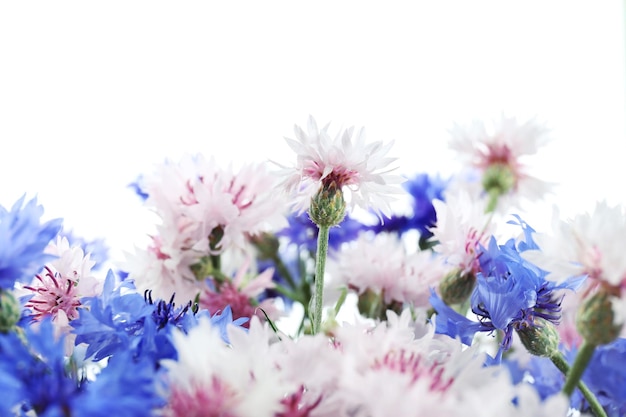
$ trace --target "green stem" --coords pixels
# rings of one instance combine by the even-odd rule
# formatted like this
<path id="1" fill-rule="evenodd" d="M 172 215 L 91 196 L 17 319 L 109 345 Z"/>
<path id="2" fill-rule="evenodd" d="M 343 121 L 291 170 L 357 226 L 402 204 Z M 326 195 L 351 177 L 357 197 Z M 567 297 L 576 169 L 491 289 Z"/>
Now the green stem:
<path id="1" fill-rule="evenodd" d="M 319 226 L 319 230 L 317 242 L 316 264 L 315 275 L 315 284 L 314 305 L 312 333 L 316 334 L 320 331 L 322 318 L 323 301 L 324 278 L 326 258 L 327 258 L 329 234 L 329 226 Z"/>
<path id="2" fill-rule="evenodd" d="M 565 384 L 562 391 L 569 397 L 572 395 L 575 387 L 580 379 L 590 360 L 596 347 L 595 345 L 590 343 L 586 340 L 584 340 L 572 365 L 566 377 Z"/>
<path id="3" fill-rule="evenodd" d="M 607 417 L 607 415 L 595 396 L 582 380 L 579 380 L 577 386 L 587 401 L 593 413 L 597 417 Z M 567 376 L 570 372 L 570 367 L 563 355 L 559 352 L 558 352 L 550 358 L 554 364 L 563 374 Z"/>

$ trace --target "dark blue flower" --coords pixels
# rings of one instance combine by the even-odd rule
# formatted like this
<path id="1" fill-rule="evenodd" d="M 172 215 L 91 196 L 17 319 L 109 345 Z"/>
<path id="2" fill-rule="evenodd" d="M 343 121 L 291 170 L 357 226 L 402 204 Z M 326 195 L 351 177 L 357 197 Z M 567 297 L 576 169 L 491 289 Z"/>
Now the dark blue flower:
<path id="1" fill-rule="evenodd" d="M 46 262 L 55 257 L 44 253 L 45 248 L 61 229 L 62 225 L 62 219 L 55 219 L 42 223 L 43 207 L 37 204 L 36 197 L 25 203 L 23 195 L 12 207 L 10 212 L 0 205 L 0 289 L 12 289 L 16 281 L 25 283 L 30 281 Z"/>
<path id="2" fill-rule="evenodd" d="M 85 298 L 83 304 L 86 308 L 81 309 L 79 317 L 70 323 L 76 336 L 76 344 L 87 343 L 86 357 L 98 361 L 118 354 L 124 351 L 132 351 L 136 358 L 149 357 L 156 366 L 161 359 L 176 357 L 176 352 L 170 337 L 170 330 L 175 327 L 185 332 L 197 324 L 199 316 L 211 316 L 206 309 L 199 310 L 197 306 L 191 303 L 176 307 L 173 296 L 168 302 L 161 300 L 152 300 L 149 291 L 143 296 L 136 292 L 132 281 L 122 281 L 116 286 L 115 274 L 109 270 L 102 293 L 99 297 Z M 233 320 L 230 308 L 228 306 L 224 311 L 211 317 L 212 322 L 221 325 L 226 322 L 236 325 L 242 325 L 246 320 Z"/>
<path id="3" fill-rule="evenodd" d="M 393 215 L 382 223 L 371 227 L 376 233 L 384 231 L 389 232 L 396 232 L 401 235 L 411 230 L 417 230 L 420 235 L 420 240 L 424 242 L 432 236 L 431 228 L 435 226 L 436 222 L 436 212 L 432 201 L 436 199 L 444 201 L 444 193 L 448 185 L 449 181 L 441 178 L 439 176 L 433 177 L 425 173 L 421 173 L 406 181 L 402 185 L 411 197 L 411 213 L 408 215 Z"/>

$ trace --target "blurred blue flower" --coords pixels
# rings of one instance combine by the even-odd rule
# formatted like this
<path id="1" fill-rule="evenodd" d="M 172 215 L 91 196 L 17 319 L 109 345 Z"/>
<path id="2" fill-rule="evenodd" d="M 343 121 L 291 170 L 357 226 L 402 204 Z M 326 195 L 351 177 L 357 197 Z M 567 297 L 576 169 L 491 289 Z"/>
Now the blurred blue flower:
<path id="1" fill-rule="evenodd" d="M 372 226 L 371 229 L 378 233 L 382 231 L 391 232 L 396 232 L 401 235 L 411 230 L 416 230 L 419 232 L 421 241 L 425 241 L 434 235 L 430 230 L 436 223 L 436 212 L 432 201 L 436 199 L 444 201 L 444 193 L 450 180 L 445 180 L 438 176 L 433 177 L 425 173 L 421 173 L 401 184 L 411 197 L 411 215 L 393 215 L 389 218 L 385 219 L 384 223 Z"/>
<path id="2" fill-rule="evenodd" d="M 161 370 L 157 369 L 152 361 L 145 357 L 135 358 L 131 351 L 122 351 L 109 359 L 105 368 L 98 375 L 95 381 L 89 381 L 84 394 L 80 397 L 80 401 L 75 405 L 76 415 L 95 417 L 144 417 L 155 416 L 154 411 L 164 406 L 167 401 L 159 394 L 164 392 L 160 376 Z"/>
<path id="3" fill-rule="evenodd" d="M 51 240 L 58 234 L 62 226 L 62 219 L 55 219 L 42 223 L 43 207 L 37 204 L 36 197 L 25 203 L 25 195 L 14 203 L 10 212 L 0 205 L 0 289 L 12 289 L 16 281 L 25 283 L 30 281 L 50 259 L 54 259 L 53 255 L 43 254 L 44 250 Z"/>
<path id="4" fill-rule="evenodd" d="M 139 176 L 136 181 L 132 182 L 128 184 L 128 187 L 132 189 L 139 198 L 143 201 L 147 200 L 149 196 L 149 194 L 143 189 L 141 184 L 143 177 Z"/>
<path id="5" fill-rule="evenodd" d="M 65 409 L 71 409 L 76 396 L 80 394 L 82 389 L 78 381 L 72 379 L 66 372 L 66 363 L 63 338 L 55 339 L 53 326 L 49 318 L 41 321 L 36 331 L 33 327 L 26 327 L 21 338 L 16 332 L 0 333 L 0 390 L 2 397 L 0 404 L 0 415 L 12 415 L 11 410 L 18 405 L 22 406 L 24 410 L 33 410 L 38 416 L 67 415 L 60 412 Z"/>
<path id="6" fill-rule="evenodd" d="M 289 225 L 275 234 L 280 237 L 285 237 L 293 244 L 302 247 L 312 253 L 316 252 L 317 246 L 318 226 L 309 218 L 308 214 L 304 213 L 299 215 L 295 214 L 291 214 L 287 219 Z M 332 227 L 329 232 L 329 248 L 338 249 L 342 243 L 348 242 L 357 238 L 360 232 L 368 229 L 369 227 L 347 215 L 337 227 Z"/>
<path id="7" fill-rule="evenodd" d="M 626 338 L 618 338 L 614 342 L 597 347 L 583 375 L 583 381 L 587 384 L 589 388 L 596 396 L 601 404 L 606 410 L 609 417 L 620 417 L 626 415 L 626 367 Z"/>

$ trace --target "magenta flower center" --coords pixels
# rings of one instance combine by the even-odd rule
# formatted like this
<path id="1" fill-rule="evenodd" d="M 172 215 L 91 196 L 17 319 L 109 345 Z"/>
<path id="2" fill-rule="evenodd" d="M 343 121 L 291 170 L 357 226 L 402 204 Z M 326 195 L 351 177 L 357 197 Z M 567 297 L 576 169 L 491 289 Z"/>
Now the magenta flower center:
<path id="1" fill-rule="evenodd" d="M 76 282 L 70 279 L 66 279 L 45 266 L 46 273 L 35 275 L 39 283 L 37 286 L 25 286 L 25 288 L 35 293 L 33 297 L 24 306 L 33 310 L 35 320 L 40 320 L 45 316 L 49 316 L 56 317 L 59 311 L 63 311 L 70 321 L 78 317 L 78 308 L 81 304 L 79 300 Z"/>

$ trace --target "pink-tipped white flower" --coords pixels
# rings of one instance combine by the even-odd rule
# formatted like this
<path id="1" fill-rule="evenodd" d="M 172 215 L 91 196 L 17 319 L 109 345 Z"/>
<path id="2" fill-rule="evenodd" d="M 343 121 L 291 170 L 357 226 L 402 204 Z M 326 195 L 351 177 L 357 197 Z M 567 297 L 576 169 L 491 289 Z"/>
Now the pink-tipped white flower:
<path id="1" fill-rule="evenodd" d="M 626 212 L 621 205 L 610 206 L 605 200 L 597 203 L 593 212 L 582 213 L 567 221 L 560 220 L 558 210 L 554 212 L 552 234 L 539 234 L 534 238 L 540 249 L 524 252 L 523 256 L 541 268 L 549 272 L 547 279 L 558 282 L 573 277 L 587 276 L 581 295 L 584 299 L 592 291 L 601 288 L 613 296 L 614 324 L 624 324 L 626 319 L 626 260 L 622 249 L 626 243 Z M 622 334 L 626 336 L 626 326 L 623 326 Z"/>
<path id="2" fill-rule="evenodd" d="M 249 270 L 250 260 L 247 260 L 239 269 L 233 279 L 222 282 L 212 281 L 212 288 L 206 285 L 200 294 L 199 305 L 212 313 L 224 310 L 227 306 L 231 308 L 233 319 L 256 316 L 263 318 L 266 314 L 270 319 L 275 320 L 279 318 L 280 312 L 276 306 L 273 298 L 266 298 L 258 304 L 257 299 L 264 291 L 276 287 L 273 278 L 274 268 L 268 268 L 258 275 L 251 275 Z"/>
<path id="3" fill-rule="evenodd" d="M 288 144 L 297 155 L 297 162 L 293 168 L 284 168 L 285 184 L 288 191 L 294 198 L 294 209 L 301 212 L 309 208 L 313 196 L 325 185 L 327 186 L 334 182 L 346 197 L 347 203 L 352 207 L 358 206 L 365 209 L 372 209 L 379 213 L 390 215 L 390 201 L 393 195 L 402 192 L 397 185 L 402 182 L 402 177 L 390 174 L 393 169 L 389 166 L 397 159 L 386 156 L 393 144 L 393 140 L 385 145 L 379 141 L 366 144 L 364 129 L 355 131 L 353 127 L 340 131 L 333 140 L 328 132 L 328 124 L 320 130 L 314 118 L 309 116 L 307 132 L 295 125 L 295 133 L 297 140 L 286 138 Z"/>
<path id="4" fill-rule="evenodd" d="M 401 304 L 407 303 L 417 309 L 426 309 L 430 307 L 428 300 L 430 295 L 430 287 L 435 286 L 446 273 L 447 269 L 438 257 L 434 257 L 430 251 L 421 251 L 410 253 L 406 250 L 403 242 L 397 235 L 380 233 L 373 238 L 367 234 L 361 234 L 357 240 L 343 247 L 329 261 L 329 272 L 333 278 L 332 285 L 346 286 L 360 294 L 368 291 L 381 295 L 384 301 L 388 305 L 395 302 Z"/>
<path id="5" fill-rule="evenodd" d="M 39 321 L 45 317 L 51 317 L 57 333 L 66 335 L 66 351 L 72 352 L 75 336 L 71 334 L 70 322 L 78 317 L 82 298 L 96 296 L 100 294 L 102 290 L 103 282 L 91 274 L 91 269 L 96 263 L 90 259 L 90 254 L 85 254 L 79 246 L 70 246 L 67 238 L 58 236 L 55 242 L 50 243 L 45 251 L 57 257 L 45 266 L 41 273 L 36 275 L 30 285 L 23 286 L 20 294 L 33 296 L 25 303 L 25 308 L 32 310 L 32 320 Z"/>
<path id="6" fill-rule="evenodd" d="M 476 170 L 479 174 L 484 187 L 486 181 L 493 185 L 493 181 L 500 182 L 497 186 L 502 187 L 501 194 L 508 197 L 520 197 L 535 200 L 544 196 L 551 189 L 549 184 L 530 175 L 526 168 L 524 158 L 537 153 L 538 149 L 549 141 L 546 127 L 533 120 L 529 120 L 521 124 L 515 119 L 502 116 L 499 121 L 494 121 L 493 126 L 487 128 L 483 122 L 475 121 L 468 126 L 454 125 L 450 132 L 451 136 L 450 148 L 458 153 L 461 162 L 469 169 Z"/>
<path id="7" fill-rule="evenodd" d="M 622 206 L 617 205 L 612 207 L 605 201 L 597 203 L 593 212 L 582 213 L 567 221 L 559 220 L 559 212 L 555 211 L 553 217 L 553 229 L 551 234 L 537 234 L 535 238 L 540 250 L 527 251 L 522 255 L 549 272 L 547 279 L 559 282 L 571 277 L 586 275 L 589 277 L 588 284 L 592 286 L 605 285 L 626 290 L 626 259 L 622 249 L 626 243 L 626 212 Z"/>
<path id="8" fill-rule="evenodd" d="M 249 333 L 233 326 L 228 329 L 230 345 L 224 343 L 217 327 L 213 327 L 208 319 L 203 318 L 188 334 L 175 330 L 173 336 L 173 342 L 178 354 L 177 360 L 166 360 L 163 364 L 167 370 L 169 381 L 169 392 L 168 405 L 163 414 L 168 417 L 209 416 L 246 416 L 273 417 L 284 408 L 282 401 L 287 394 L 297 391 L 298 387 L 284 379 L 269 349 L 271 333 L 255 319 L 252 320 Z"/>
<path id="9" fill-rule="evenodd" d="M 450 267 L 458 269 L 462 275 L 479 272 L 479 265 L 477 256 L 478 244 L 486 247 L 489 239 L 495 232 L 495 225 L 491 220 L 491 216 L 485 213 L 485 201 L 472 199 L 468 193 L 461 190 L 456 194 L 447 193 L 445 202 L 438 200 L 432 201 L 438 217 L 435 227 L 431 229 L 433 235 L 432 240 L 438 242 L 432 249 L 441 256 Z"/>
<path id="10" fill-rule="evenodd" d="M 161 221 L 149 247 L 127 257 L 126 269 L 140 291 L 152 290 L 155 297 L 169 299 L 175 292 L 177 302 L 184 303 L 194 298 L 203 288 L 202 277 L 196 277 L 191 267 L 199 263 L 201 258 L 213 255 L 220 255 L 229 250 L 251 251 L 250 238 L 265 232 L 273 232 L 286 226 L 287 203 L 276 191 L 276 178 L 262 165 L 245 165 L 236 172 L 230 166 L 227 170 L 219 167 L 214 159 L 207 160 L 201 155 L 187 155 L 178 163 L 167 162 L 159 166 L 156 173 L 143 177 L 141 187 L 148 196 L 146 203 L 158 216 Z"/>

